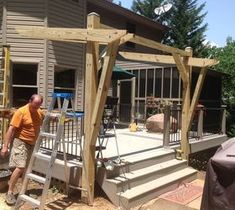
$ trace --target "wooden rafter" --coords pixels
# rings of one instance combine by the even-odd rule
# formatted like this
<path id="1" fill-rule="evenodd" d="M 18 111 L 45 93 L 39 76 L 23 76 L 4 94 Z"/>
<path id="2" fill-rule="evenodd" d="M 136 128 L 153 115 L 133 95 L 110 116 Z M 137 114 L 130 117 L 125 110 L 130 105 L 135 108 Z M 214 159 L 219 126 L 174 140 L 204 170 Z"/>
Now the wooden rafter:
<path id="1" fill-rule="evenodd" d="M 189 111 L 187 127 L 188 131 L 190 129 L 192 122 L 195 110 L 200 96 L 203 84 L 206 76 L 207 70 L 207 68 L 201 68 L 199 76 L 197 82 L 194 92 L 194 93 L 191 103 Z"/>
<path id="2" fill-rule="evenodd" d="M 183 50 L 178 49 L 167 45 L 162 44 L 158 42 L 148 39 L 135 35 L 134 36 L 130 41 L 131 42 L 154 49 L 163 51 L 171 54 L 174 53 L 180 54 L 182 56 L 189 56 L 191 55 L 187 52 Z"/>
<path id="3" fill-rule="evenodd" d="M 119 39 L 125 35 L 127 34 L 126 30 L 101 29 L 86 29 L 64 28 L 52 28 L 32 26 L 33 27 L 28 27 L 24 26 L 26 27 L 16 27 L 15 30 L 20 34 L 26 37 L 42 39 L 47 39 L 61 41 L 80 42 L 84 43 L 84 41 L 93 41 L 105 43 L 109 43 Z"/>
<path id="4" fill-rule="evenodd" d="M 167 55 L 159 55 L 143 53 L 122 52 L 119 52 L 120 55 L 127 59 L 132 60 L 143 61 L 150 62 L 154 62 L 164 64 L 176 64 L 175 59 L 174 60 L 173 56 Z M 207 67 L 211 66 L 216 65 L 219 63 L 217 60 L 204 58 L 197 58 L 189 57 L 187 65 L 193 66 L 196 67 Z"/>
<path id="5" fill-rule="evenodd" d="M 134 36 L 134 34 L 130 33 L 127 34 L 121 38 L 120 45 L 121 45 L 131 40 Z"/>

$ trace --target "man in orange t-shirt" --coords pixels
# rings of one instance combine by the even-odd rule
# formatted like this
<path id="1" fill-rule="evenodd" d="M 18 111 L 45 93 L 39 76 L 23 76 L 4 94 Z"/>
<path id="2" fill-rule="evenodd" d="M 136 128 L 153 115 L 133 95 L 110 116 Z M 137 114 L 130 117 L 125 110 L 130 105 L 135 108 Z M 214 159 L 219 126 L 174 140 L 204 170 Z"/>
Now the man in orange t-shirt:
<path id="1" fill-rule="evenodd" d="M 13 140 L 13 146 L 11 152 L 9 165 L 11 168 L 15 168 L 13 172 L 9 181 L 9 187 L 8 191 L 6 195 L 6 203 L 10 205 L 14 205 L 16 201 L 13 191 L 18 179 L 25 171 L 26 166 L 31 156 L 35 142 L 36 142 L 44 116 L 42 111 L 40 107 L 43 101 L 42 96 L 35 94 L 31 96 L 28 104 L 19 108 L 15 113 L 12 118 L 10 125 L 6 134 L 4 144 L 0 154 L 4 157 L 7 154 L 9 145 Z"/>

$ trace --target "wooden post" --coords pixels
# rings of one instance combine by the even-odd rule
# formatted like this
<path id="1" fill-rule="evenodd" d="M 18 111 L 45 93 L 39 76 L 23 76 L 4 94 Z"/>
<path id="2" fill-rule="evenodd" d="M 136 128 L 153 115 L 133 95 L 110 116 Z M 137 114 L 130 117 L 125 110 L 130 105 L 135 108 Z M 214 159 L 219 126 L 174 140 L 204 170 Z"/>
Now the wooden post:
<path id="1" fill-rule="evenodd" d="M 190 106 L 190 93 L 191 79 L 192 69 L 190 66 L 186 65 L 188 62 L 189 57 L 184 57 L 184 59 L 183 59 L 186 71 L 187 77 L 187 82 L 183 82 L 183 97 L 182 116 L 182 120 L 181 139 L 181 144 L 182 158 L 184 159 L 188 159 L 188 155 L 190 151 L 189 143 L 188 138 L 188 127 L 187 125 L 189 112 Z M 185 51 L 188 51 L 186 52 L 190 53 L 190 57 L 192 57 L 192 49 L 190 48 L 186 48 Z"/>
<path id="2" fill-rule="evenodd" d="M 85 111 L 84 128 L 85 132 L 84 137 L 85 135 L 84 150 L 84 154 L 82 178 L 82 182 L 83 188 L 88 191 L 82 191 L 81 198 L 82 196 L 82 200 L 92 206 L 94 199 L 94 182 L 89 183 L 89 180 L 94 180 L 95 168 L 94 169 L 95 163 L 95 151 L 90 151 L 90 137 L 91 123 L 94 106 L 95 101 L 97 92 L 98 84 L 97 70 L 98 58 L 98 44 L 93 42 L 87 42 L 86 49 L 86 60 L 85 83 Z M 87 21 L 87 28 L 92 29 L 99 28 L 100 21 L 100 17 L 96 13 L 88 14 Z"/>
<path id="3" fill-rule="evenodd" d="M 203 117 L 204 109 L 203 111 L 204 106 L 198 106 L 199 114 L 198 119 L 197 134 L 199 139 L 202 139 L 203 131 Z"/>
<path id="4" fill-rule="evenodd" d="M 170 118 L 170 106 L 168 105 L 166 105 L 164 111 L 164 126 L 163 141 L 163 146 L 164 148 L 168 148 L 169 147 L 170 137 L 170 123 L 171 125 Z"/>
<path id="5" fill-rule="evenodd" d="M 226 105 L 223 105 L 221 106 L 222 110 L 222 114 L 221 129 L 221 133 L 224 134 L 226 133 Z"/>

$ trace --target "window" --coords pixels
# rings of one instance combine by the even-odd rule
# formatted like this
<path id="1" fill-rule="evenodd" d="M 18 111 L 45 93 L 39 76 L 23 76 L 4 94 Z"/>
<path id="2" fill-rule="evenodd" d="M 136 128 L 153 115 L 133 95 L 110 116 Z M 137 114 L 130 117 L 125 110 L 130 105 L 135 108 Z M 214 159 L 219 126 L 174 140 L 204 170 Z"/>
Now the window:
<path id="1" fill-rule="evenodd" d="M 54 92 L 57 93 L 71 93 L 75 94 L 75 71 L 74 69 L 58 67 L 59 66 L 55 67 L 54 78 Z M 72 107 L 72 105 L 73 104 L 69 103 L 69 107 Z"/>
<path id="2" fill-rule="evenodd" d="M 162 82 L 162 69 L 160 68 L 156 69 L 155 70 L 155 97 L 160 98 L 161 98 Z"/>
<path id="3" fill-rule="evenodd" d="M 171 68 L 166 68 L 164 69 L 164 73 L 163 88 L 163 98 L 170 98 L 170 86 L 171 72 Z"/>
<path id="4" fill-rule="evenodd" d="M 139 93 L 139 97 L 145 97 L 145 92 L 146 78 L 146 70 L 141 70 L 140 73 L 140 80 Z"/>
<path id="5" fill-rule="evenodd" d="M 147 96 L 153 96 L 153 88 L 154 74 L 154 69 L 148 69 L 147 72 Z"/>
<path id="6" fill-rule="evenodd" d="M 75 70 L 73 69 L 57 67 L 55 67 L 54 80 L 54 92 L 61 92 L 74 93 L 75 91 Z"/>
<path id="7" fill-rule="evenodd" d="M 173 68 L 172 71 L 172 96 L 170 97 L 174 98 L 178 98 L 179 96 L 178 97 L 179 93 L 179 74 L 177 69 L 175 68 Z"/>
<path id="8" fill-rule="evenodd" d="M 12 73 L 13 73 L 12 77 L 13 81 L 12 85 L 13 101 L 12 100 L 13 107 L 18 107 L 26 104 L 28 101 L 31 95 L 36 93 L 38 92 L 37 81 L 38 64 L 20 64 L 14 63 L 13 66 Z"/>
<path id="9" fill-rule="evenodd" d="M 139 82 L 138 84 L 139 75 L 139 71 L 137 70 L 133 70 L 133 75 L 134 73 L 136 78 L 135 81 L 135 97 L 138 97 L 138 91 L 139 85 L 138 87 Z"/>

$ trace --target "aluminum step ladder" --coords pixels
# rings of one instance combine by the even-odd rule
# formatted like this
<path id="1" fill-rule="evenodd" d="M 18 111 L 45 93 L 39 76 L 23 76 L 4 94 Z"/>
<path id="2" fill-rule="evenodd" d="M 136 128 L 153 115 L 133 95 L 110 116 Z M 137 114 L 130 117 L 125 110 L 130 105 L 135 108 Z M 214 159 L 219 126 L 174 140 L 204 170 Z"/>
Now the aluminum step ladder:
<path id="1" fill-rule="evenodd" d="M 0 107 L 1 111 L 3 111 L 7 109 L 9 109 L 9 99 L 10 75 L 10 46 L 8 45 L 4 45 L 0 46 L 0 70 Z M 4 134 L 6 133 L 8 125 L 8 120 L 1 117 L 0 120 L 0 146 L 3 142 L 2 141 L 4 138 Z"/>
<path id="2" fill-rule="evenodd" d="M 10 72 L 10 46 L 8 45 L 4 45 L 0 47 L 2 52 L 0 58 L 0 96 L 0 108 L 8 108 L 9 106 L 9 90 Z"/>
<path id="3" fill-rule="evenodd" d="M 63 139 L 64 128 L 64 124 L 69 103 L 72 100 L 73 94 L 67 93 L 54 93 L 52 96 L 52 100 L 44 118 L 40 132 L 33 151 L 28 167 L 26 171 L 21 190 L 17 199 L 17 201 L 14 209 L 16 210 L 20 208 L 22 201 L 29 202 L 35 209 L 35 207 L 40 210 L 43 210 L 45 205 L 47 193 L 49 188 L 52 176 L 52 171 L 56 158 L 59 144 L 61 139 Z M 48 167 L 49 168 L 45 169 L 46 175 L 45 177 L 34 173 L 32 169 L 36 158 L 41 158 L 46 159 L 41 156 L 40 150 L 39 152 L 41 142 L 44 138 L 48 138 L 54 140 L 51 157 L 47 159 L 48 163 Z M 29 180 L 33 180 L 44 185 L 42 193 L 40 200 L 31 197 L 25 194 L 27 189 Z M 48 133 L 48 127 L 50 119 L 58 118 L 58 125 L 56 133 Z M 58 106 L 59 112 L 57 113 L 52 112 L 54 109 L 56 101 L 58 102 Z M 63 99 L 63 104 L 61 108 L 61 99 Z"/>

